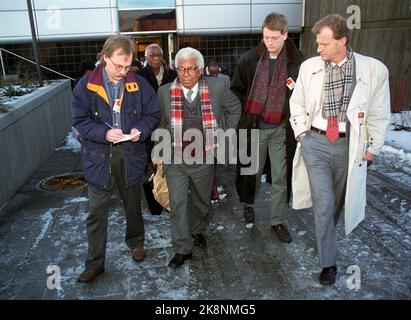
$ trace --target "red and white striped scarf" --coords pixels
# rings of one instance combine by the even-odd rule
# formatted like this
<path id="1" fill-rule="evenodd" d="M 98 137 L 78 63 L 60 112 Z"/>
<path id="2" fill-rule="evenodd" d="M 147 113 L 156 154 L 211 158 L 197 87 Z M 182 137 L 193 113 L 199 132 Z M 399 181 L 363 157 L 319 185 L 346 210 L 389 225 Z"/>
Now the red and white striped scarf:
<path id="1" fill-rule="evenodd" d="M 216 145 L 214 141 L 215 131 L 218 128 L 215 116 L 212 110 L 212 106 L 210 102 L 209 89 L 206 80 L 200 78 L 198 82 L 199 86 L 200 104 L 201 104 L 202 118 L 203 130 L 205 138 L 205 151 L 207 152 L 212 150 Z M 171 129 L 174 140 L 173 147 L 182 148 L 182 140 L 183 134 L 182 130 L 183 126 L 184 108 L 184 96 L 181 84 L 177 77 L 170 86 L 171 108 Z"/>

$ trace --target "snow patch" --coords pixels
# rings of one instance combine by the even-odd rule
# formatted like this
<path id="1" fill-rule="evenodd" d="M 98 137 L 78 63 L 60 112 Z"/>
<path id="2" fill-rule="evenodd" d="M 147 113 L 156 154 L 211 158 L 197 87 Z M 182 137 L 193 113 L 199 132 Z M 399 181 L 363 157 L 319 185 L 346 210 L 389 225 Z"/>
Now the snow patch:
<path id="1" fill-rule="evenodd" d="M 44 237 L 49 227 L 52 222 L 53 218 L 52 213 L 56 210 L 54 209 L 49 209 L 48 211 L 44 213 L 41 217 L 42 223 L 43 221 L 43 226 L 40 232 L 36 238 L 31 248 L 32 250 L 36 249 L 39 243 Z"/>
<path id="2" fill-rule="evenodd" d="M 78 198 L 74 198 L 70 200 L 65 200 L 65 203 L 74 203 L 85 202 L 89 200 L 88 198 L 84 197 L 76 197 Z"/>
<path id="3" fill-rule="evenodd" d="M 397 157 L 400 161 L 405 162 L 410 165 L 411 165 L 411 153 L 408 153 L 406 152 L 402 149 L 397 149 L 390 146 L 383 146 L 382 151 L 384 153 L 390 153 Z M 411 134 L 409 139 L 411 140 Z"/>
<path id="4" fill-rule="evenodd" d="M 80 152 L 81 150 L 81 145 L 78 140 L 74 137 L 72 132 L 70 131 L 67 135 L 64 141 L 63 145 L 55 149 L 56 151 L 63 150 L 71 150 L 76 153 Z"/>

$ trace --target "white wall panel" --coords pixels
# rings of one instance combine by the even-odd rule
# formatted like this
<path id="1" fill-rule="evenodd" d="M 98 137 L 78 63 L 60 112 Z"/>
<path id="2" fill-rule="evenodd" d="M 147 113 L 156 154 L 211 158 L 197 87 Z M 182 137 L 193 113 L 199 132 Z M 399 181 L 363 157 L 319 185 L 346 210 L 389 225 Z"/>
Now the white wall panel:
<path id="1" fill-rule="evenodd" d="M 177 0 L 176 4 L 177 34 L 225 34 L 229 33 L 233 34 L 246 33 L 250 32 L 255 33 L 261 32 L 261 25 L 266 15 L 270 12 L 275 11 L 286 15 L 289 21 L 289 31 L 294 32 L 301 32 L 302 20 L 303 0 L 282 0 L 278 1 L 272 0 L 223 0 L 219 1 L 213 0 L 209 1 L 201 0 Z"/>
<path id="2" fill-rule="evenodd" d="M 269 5 L 266 4 L 262 5 L 253 5 L 252 16 L 252 20 L 251 25 L 254 30 L 261 30 L 261 26 L 264 19 L 268 13 L 273 12 L 277 12 L 283 14 L 288 18 L 289 31 L 301 31 L 302 21 L 302 4 L 271 4 Z"/>
<path id="3" fill-rule="evenodd" d="M 112 5 L 116 5 L 116 0 L 87 0 L 89 1 L 77 0 L 66 1 L 46 0 L 36 0 L 34 3 L 35 22 L 37 26 L 37 32 L 40 40 L 57 40 L 80 39 L 105 37 L 114 32 L 118 32 L 118 15 L 117 8 Z M 6 43 L 31 42 L 31 32 L 27 8 L 25 0 L 20 0 L 8 1 L 1 0 L 0 13 L 0 43 Z"/>

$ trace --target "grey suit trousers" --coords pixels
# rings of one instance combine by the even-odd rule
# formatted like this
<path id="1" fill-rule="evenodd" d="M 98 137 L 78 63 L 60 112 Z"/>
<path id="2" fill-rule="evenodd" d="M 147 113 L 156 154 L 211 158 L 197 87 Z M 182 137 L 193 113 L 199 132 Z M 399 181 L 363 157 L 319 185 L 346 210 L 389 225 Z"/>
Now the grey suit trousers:
<path id="1" fill-rule="evenodd" d="M 314 213 L 317 248 L 321 266 L 323 268 L 336 265 L 336 238 L 335 227 L 344 204 L 345 191 L 348 168 L 348 147 L 347 138 L 343 137 L 338 139 L 335 143 L 331 143 L 326 136 L 310 130 L 301 143 L 302 151 L 302 155 L 307 171 L 309 180 Z"/>
<path id="2" fill-rule="evenodd" d="M 175 165 L 171 164 L 168 168 L 166 173 L 167 183 L 169 191 L 171 215 L 170 217 L 171 225 L 172 242 L 175 253 L 184 254 L 190 254 L 192 249 L 191 238 L 191 234 L 203 233 L 205 229 L 205 221 L 210 208 L 212 186 L 214 175 L 214 165 L 202 164 L 187 165 L 185 164 Z"/>

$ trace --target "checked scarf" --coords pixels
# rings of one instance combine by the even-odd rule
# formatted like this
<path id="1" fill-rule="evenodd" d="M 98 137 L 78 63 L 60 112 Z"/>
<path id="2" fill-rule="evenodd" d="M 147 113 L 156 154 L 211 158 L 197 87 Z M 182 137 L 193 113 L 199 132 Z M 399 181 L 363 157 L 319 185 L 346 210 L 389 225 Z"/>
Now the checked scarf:
<path id="1" fill-rule="evenodd" d="M 212 110 L 207 82 L 201 77 L 198 82 L 199 84 L 199 92 L 202 116 L 203 131 L 206 139 L 205 148 L 205 152 L 211 151 L 216 145 L 214 141 L 215 130 L 217 130 L 217 122 L 214 114 Z M 182 133 L 184 112 L 183 106 L 184 104 L 184 96 L 182 88 L 177 77 L 170 86 L 171 108 L 171 128 L 174 139 L 173 147 L 182 148 L 183 144 L 182 143 L 183 131 Z"/>
<path id="2" fill-rule="evenodd" d="M 277 63 L 276 70 L 269 79 L 270 60 L 268 51 L 266 50 L 259 60 L 248 98 L 245 108 L 245 112 L 250 114 L 261 115 L 265 123 L 280 124 L 283 116 L 283 106 L 285 101 L 287 76 L 287 51 L 285 45 L 277 58 Z"/>
<path id="3" fill-rule="evenodd" d="M 336 65 L 333 67 L 331 61 L 325 61 L 325 75 L 324 100 L 323 117 L 327 119 L 331 117 L 338 117 L 339 122 L 347 122 L 346 111 L 348 107 L 350 90 L 353 80 L 354 57 L 351 47 L 348 47 L 348 53 L 347 62 L 340 67 Z"/>

